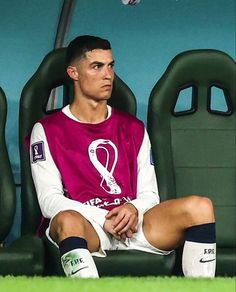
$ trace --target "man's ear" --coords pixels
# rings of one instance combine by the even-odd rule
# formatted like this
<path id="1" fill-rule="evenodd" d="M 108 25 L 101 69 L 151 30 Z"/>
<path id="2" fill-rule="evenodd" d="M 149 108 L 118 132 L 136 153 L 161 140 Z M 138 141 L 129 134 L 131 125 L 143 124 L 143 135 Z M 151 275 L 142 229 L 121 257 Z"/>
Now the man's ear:
<path id="1" fill-rule="evenodd" d="M 68 66 L 67 68 L 67 72 L 71 79 L 74 79 L 72 80 L 77 81 L 78 79 L 78 72 L 76 68 L 77 67 L 72 66 Z"/>

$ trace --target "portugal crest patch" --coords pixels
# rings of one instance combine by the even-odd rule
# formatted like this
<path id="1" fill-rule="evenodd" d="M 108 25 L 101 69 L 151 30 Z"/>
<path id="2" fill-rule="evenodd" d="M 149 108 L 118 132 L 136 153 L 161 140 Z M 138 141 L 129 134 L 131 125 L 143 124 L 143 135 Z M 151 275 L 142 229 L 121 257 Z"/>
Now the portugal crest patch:
<path id="1" fill-rule="evenodd" d="M 38 161 L 42 161 L 46 160 L 44 146 L 44 142 L 42 141 L 38 141 L 40 142 L 37 142 L 31 145 L 32 157 L 32 163 L 36 163 Z"/>

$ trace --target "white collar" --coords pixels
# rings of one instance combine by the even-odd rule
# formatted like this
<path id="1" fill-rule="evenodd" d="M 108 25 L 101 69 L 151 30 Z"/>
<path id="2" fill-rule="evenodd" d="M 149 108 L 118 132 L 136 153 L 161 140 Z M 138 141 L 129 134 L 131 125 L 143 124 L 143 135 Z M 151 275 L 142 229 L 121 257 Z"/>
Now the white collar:
<path id="1" fill-rule="evenodd" d="M 70 109 L 69 106 L 71 105 L 66 105 L 62 110 L 63 113 L 68 117 L 78 122 L 83 123 L 78 119 L 72 114 Z M 111 106 L 107 105 L 108 114 L 106 118 L 106 121 L 109 117 L 110 118 L 112 111 L 112 110 Z"/>

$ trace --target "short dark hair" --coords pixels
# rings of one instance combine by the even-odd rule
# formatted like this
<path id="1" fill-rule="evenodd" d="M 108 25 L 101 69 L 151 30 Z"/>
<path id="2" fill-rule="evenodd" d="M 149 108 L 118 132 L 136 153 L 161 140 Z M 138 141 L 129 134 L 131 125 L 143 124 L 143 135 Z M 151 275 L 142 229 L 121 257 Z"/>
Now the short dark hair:
<path id="1" fill-rule="evenodd" d="M 73 61 L 77 59 L 81 59 L 81 58 L 85 57 L 86 52 L 96 49 L 110 50 L 111 49 L 111 45 L 109 41 L 105 39 L 103 39 L 99 37 L 87 35 L 82 35 L 84 36 L 79 36 L 70 42 L 67 48 L 67 52 L 66 59 L 67 65 L 71 65 Z"/>

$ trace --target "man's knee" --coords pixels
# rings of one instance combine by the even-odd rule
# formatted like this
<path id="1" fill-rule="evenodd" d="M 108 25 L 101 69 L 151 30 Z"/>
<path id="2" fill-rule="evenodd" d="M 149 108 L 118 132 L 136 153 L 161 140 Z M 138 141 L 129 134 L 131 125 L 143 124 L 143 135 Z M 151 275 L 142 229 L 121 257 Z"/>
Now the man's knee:
<path id="1" fill-rule="evenodd" d="M 197 223 L 203 223 L 212 222 L 215 220 L 214 215 L 214 209 L 213 204 L 210 198 L 201 196 L 200 196 L 193 195 L 186 198 L 185 206 L 185 210 L 190 218 L 191 216 L 191 221 L 197 221 Z"/>
<path id="2" fill-rule="evenodd" d="M 62 211 L 57 214 L 53 219 L 51 223 L 50 230 L 50 236 L 57 242 L 58 242 L 69 236 L 76 235 L 83 235 L 85 231 L 86 221 L 86 219 L 79 213 L 75 211 L 71 210 L 65 210 L 67 211 Z"/>

